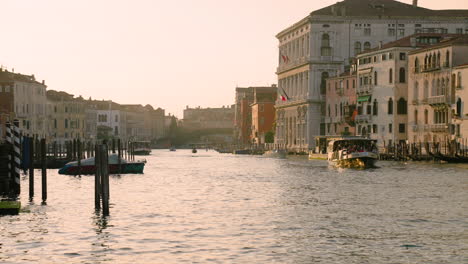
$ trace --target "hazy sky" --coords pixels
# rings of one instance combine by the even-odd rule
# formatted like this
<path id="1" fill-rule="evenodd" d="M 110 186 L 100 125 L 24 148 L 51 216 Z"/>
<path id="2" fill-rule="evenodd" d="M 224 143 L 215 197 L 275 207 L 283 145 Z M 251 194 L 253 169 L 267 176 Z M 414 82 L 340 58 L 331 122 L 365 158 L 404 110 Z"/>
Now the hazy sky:
<path id="1" fill-rule="evenodd" d="M 99 99 L 110 99 L 119 103 L 132 103 L 148 104 L 166 109 L 166 113 L 175 113 L 179 118 L 185 105 L 211 107 L 233 104 L 235 86 L 270 85 L 276 82 L 275 70 L 277 66 L 277 42 L 275 36 L 278 32 L 304 17 L 310 12 L 337 2 L 337 0 L 238 0 L 232 1 L 214 0 L 11 0 L 0 0 L 1 19 L 0 64 L 21 73 L 34 74 L 38 80 L 45 79 L 49 89 L 61 90 L 77 95 Z M 419 0 L 420 6 L 435 9 L 468 9 L 468 0 Z M 410 4 L 411 0 L 402 1 Z"/>

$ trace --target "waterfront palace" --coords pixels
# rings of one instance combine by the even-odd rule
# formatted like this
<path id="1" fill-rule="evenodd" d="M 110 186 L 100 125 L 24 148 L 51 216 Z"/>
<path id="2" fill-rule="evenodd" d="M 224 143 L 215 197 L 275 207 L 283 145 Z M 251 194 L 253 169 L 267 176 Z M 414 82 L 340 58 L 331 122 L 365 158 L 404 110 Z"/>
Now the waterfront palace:
<path id="1" fill-rule="evenodd" d="M 279 64 L 277 70 L 279 91 L 284 91 L 288 99 L 284 101 L 278 98 L 275 105 L 277 120 L 275 138 L 275 142 L 278 147 L 299 151 L 313 149 L 315 144 L 314 136 L 326 134 L 325 115 L 326 78 L 333 76 L 337 76 L 350 67 L 350 59 L 364 51 L 373 49 L 380 45 L 418 33 L 448 33 L 459 34 L 468 32 L 468 10 L 431 10 L 418 6 L 417 0 L 411 5 L 391 0 L 345 0 L 315 11 L 293 25 L 283 30 L 276 36 L 279 42 Z"/>

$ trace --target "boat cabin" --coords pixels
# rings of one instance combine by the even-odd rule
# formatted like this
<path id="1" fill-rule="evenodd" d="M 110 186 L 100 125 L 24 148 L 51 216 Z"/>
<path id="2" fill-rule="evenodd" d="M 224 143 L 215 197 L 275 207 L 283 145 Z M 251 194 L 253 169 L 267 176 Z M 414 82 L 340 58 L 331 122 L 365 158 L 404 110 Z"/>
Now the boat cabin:
<path id="1" fill-rule="evenodd" d="M 377 152 L 378 150 L 376 144 L 377 141 L 372 139 L 361 138 L 357 137 L 359 138 L 346 138 L 334 140 L 330 141 L 328 145 L 327 152 L 329 153 L 342 150 L 346 150 L 347 153 L 358 152 Z"/>

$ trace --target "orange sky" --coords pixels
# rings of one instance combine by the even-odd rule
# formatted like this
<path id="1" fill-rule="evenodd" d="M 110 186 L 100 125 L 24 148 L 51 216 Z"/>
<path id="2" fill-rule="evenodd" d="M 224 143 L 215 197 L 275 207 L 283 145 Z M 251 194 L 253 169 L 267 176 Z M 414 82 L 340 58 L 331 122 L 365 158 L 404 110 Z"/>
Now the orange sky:
<path id="1" fill-rule="evenodd" d="M 235 86 L 266 85 L 276 83 L 277 49 L 276 33 L 302 18 L 312 11 L 338 2 L 334 0 L 315 1 L 311 0 L 238 0 L 234 1 L 214 0 L 176 0 L 172 1 L 152 0 L 83 0 L 75 1 L 53 0 L 0 0 L 2 25 L 0 47 L 0 64 L 21 73 L 34 74 L 40 80 L 45 79 L 49 89 L 61 90 L 77 95 L 99 99 L 110 99 L 120 103 L 135 103 L 148 104 L 166 109 L 166 113 L 174 113 L 180 117 L 184 106 L 215 107 L 234 103 Z M 468 1 L 454 0 L 419 0 L 419 6 L 435 9 L 468 9 Z"/>

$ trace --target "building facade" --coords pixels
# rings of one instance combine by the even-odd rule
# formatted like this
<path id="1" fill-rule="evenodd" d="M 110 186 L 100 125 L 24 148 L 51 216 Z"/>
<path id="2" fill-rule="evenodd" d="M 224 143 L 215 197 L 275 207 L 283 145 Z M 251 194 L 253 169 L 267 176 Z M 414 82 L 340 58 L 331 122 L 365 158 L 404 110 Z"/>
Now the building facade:
<path id="1" fill-rule="evenodd" d="M 271 134 L 271 139 L 273 140 L 274 133 L 275 111 L 274 105 L 277 97 L 277 89 L 276 85 L 271 87 L 257 87 L 253 89 L 254 99 L 253 103 L 251 105 L 252 116 L 251 141 L 254 145 L 260 146 L 266 143 L 274 143 L 272 142 L 266 142 L 265 136 L 269 131 Z"/>
<path id="2" fill-rule="evenodd" d="M 279 43 L 279 64 L 277 70 L 279 88 L 284 90 L 289 97 L 287 101 L 278 100 L 276 104 L 278 122 L 283 124 L 276 138 L 278 143 L 283 145 L 292 150 L 305 147 L 312 149 L 315 143 L 314 136 L 323 135 L 325 130 L 323 107 L 325 100 L 326 79 L 331 76 L 336 76 L 350 64 L 350 59 L 365 50 L 369 50 L 376 47 L 381 43 L 387 43 L 415 33 L 433 32 L 446 33 L 454 33 L 465 32 L 468 28 L 468 23 L 465 18 L 468 14 L 467 10 L 433 10 L 417 7 L 417 1 L 410 5 L 390 0 L 385 1 L 363 0 L 346 0 L 310 13 L 310 15 L 282 31 L 277 36 Z"/>
<path id="3" fill-rule="evenodd" d="M 356 65 L 352 65 L 349 71 L 342 74 L 336 77 L 327 78 L 326 91 L 325 116 L 324 124 L 325 122 L 325 134 L 329 136 L 344 135 L 342 136 L 355 135 L 355 122 L 353 114 L 356 108 L 357 99 L 356 92 L 357 85 L 356 76 Z"/>
<path id="4" fill-rule="evenodd" d="M 47 128 L 46 107 L 47 103 L 46 96 L 46 86 L 44 81 L 40 82 L 37 82 L 34 75 L 25 75 L 7 71 L 8 70 L 0 69 L 0 85 L 9 91 L 13 93 L 13 105 L 14 115 L 20 122 L 20 128 L 23 134 L 32 136 L 34 135 L 40 138 L 45 138 L 47 135 Z"/>
<path id="5" fill-rule="evenodd" d="M 47 117 L 48 139 L 53 142 L 63 143 L 66 141 L 74 139 L 86 139 L 85 131 L 86 123 L 86 104 L 83 98 L 74 98 L 74 95 L 65 92 L 61 92 L 50 90 L 47 93 Z"/>
<path id="6" fill-rule="evenodd" d="M 410 103 L 409 108 L 410 119 L 409 124 L 413 127 L 409 132 L 408 138 L 412 142 L 446 142 L 460 137 L 465 126 L 464 103 L 468 99 L 462 84 L 463 74 L 465 74 L 464 65 L 468 63 L 468 37 L 463 35 L 428 47 L 411 52 L 409 56 L 410 74 L 408 98 Z"/>

